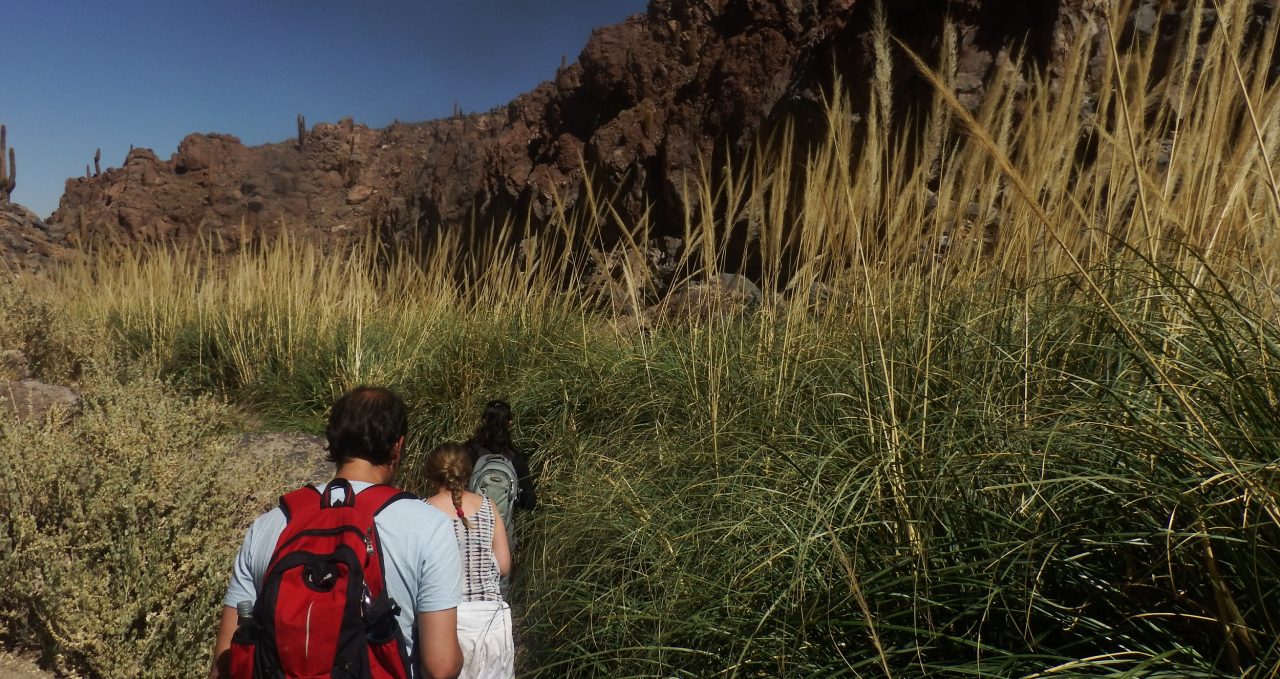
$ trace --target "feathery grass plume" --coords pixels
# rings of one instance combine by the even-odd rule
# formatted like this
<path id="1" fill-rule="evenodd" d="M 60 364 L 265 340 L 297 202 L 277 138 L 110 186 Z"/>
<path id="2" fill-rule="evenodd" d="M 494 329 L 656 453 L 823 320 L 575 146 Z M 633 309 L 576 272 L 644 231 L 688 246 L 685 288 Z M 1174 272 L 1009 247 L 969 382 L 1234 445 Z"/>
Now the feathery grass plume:
<path id="1" fill-rule="evenodd" d="M 335 259 L 307 240 L 286 235 L 224 260 L 197 246 L 110 254 L 16 284 L 50 315 L 101 329 L 102 352 L 131 357 L 185 390 L 218 392 L 278 423 L 313 426 L 329 399 L 357 381 L 386 382 L 404 393 L 416 412 L 402 482 L 419 489 L 422 454 L 437 440 L 466 436 L 488 395 L 502 392 L 519 410 L 517 433 L 539 467 L 541 509 L 522 520 L 514 600 L 525 650 L 520 673 L 531 677 L 964 676 L 1261 676 L 1280 661 L 1280 495 L 1277 484 L 1280 336 L 1274 283 L 1280 254 L 1269 225 L 1280 223 L 1275 174 L 1280 98 L 1271 75 L 1278 20 L 1250 29 L 1238 7 L 1211 16 L 1198 0 L 1156 38 L 1120 36 L 1122 2 L 1099 37 L 1083 31 L 1051 77 L 1035 76 L 1015 53 L 997 61 L 977 109 L 963 107 L 953 92 L 955 31 L 944 32 L 938 70 L 907 54 L 935 92 L 919 112 L 893 100 L 888 59 L 901 52 L 881 24 L 874 38 L 875 72 L 863 91 L 831 90 L 823 142 L 803 150 L 786 124 L 752 154 L 687 177 L 683 224 L 625 223 L 602 184 L 586 180 L 579 196 L 553 196 L 547 225 L 507 220 L 477 244 L 452 233 L 391 253 L 369 243 Z M 687 316 L 660 313 L 672 296 L 745 263 L 757 261 L 762 300 L 753 308 L 712 301 Z M 651 239 L 676 232 L 685 237 L 665 280 L 654 270 Z M 65 627 L 71 609 L 48 608 L 35 619 Z M 212 601 L 215 585 L 201 580 L 193 597 Z M 5 602 L 6 621 L 26 611 Z"/>

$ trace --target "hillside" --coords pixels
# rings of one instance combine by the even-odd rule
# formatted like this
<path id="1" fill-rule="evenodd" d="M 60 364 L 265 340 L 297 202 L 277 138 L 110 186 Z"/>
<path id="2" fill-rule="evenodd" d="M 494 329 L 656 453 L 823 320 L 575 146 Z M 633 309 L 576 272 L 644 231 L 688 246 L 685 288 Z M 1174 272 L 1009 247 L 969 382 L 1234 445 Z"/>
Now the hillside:
<path id="1" fill-rule="evenodd" d="M 821 135 L 825 93 L 836 70 L 857 93 L 871 73 L 874 2 L 837 0 L 819 3 L 781 0 L 653 0 L 646 13 L 595 31 L 577 59 L 502 109 L 374 130 L 351 120 L 300 127 L 297 139 L 250 148 L 228 134 L 191 134 L 167 160 L 148 149 L 134 149 L 120 166 L 68 181 L 60 206 L 49 221 L 52 240 L 73 245 L 95 240 L 132 242 L 208 236 L 231 248 L 245 238 L 284 224 L 301 227 L 313 238 L 332 243 L 379 228 L 391 234 L 428 233 L 441 226 L 488 225 L 507 217 L 546 219 L 558 200 L 572 207 L 583 194 L 584 168 L 627 221 L 652 206 L 660 217 L 680 215 L 684 187 L 706 160 L 746 151 L 764 130 L 789 117 L 799 122 L 802 142 Z M 1019 0 L 912 0 L 889 3 L 888 29 L 920 54 L 936 54 L 948 15 L 958 25 L 956 71 L 962 100 L 974 107 L 982 100 L 982 82 L 1024 44 L 1029 67 L 1049 73 L 1075 39 L 1100 35 L 1099 0 L 1026 3 Z M 899 84 L 905 95 L 925 93 L 921 83 L 906 77 Z"/>

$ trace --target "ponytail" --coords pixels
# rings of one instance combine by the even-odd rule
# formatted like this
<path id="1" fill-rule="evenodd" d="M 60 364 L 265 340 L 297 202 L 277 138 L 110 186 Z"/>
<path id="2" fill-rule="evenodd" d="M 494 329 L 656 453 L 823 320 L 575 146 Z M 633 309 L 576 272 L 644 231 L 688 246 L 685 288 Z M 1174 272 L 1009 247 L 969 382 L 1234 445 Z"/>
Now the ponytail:
<path id="1" fill-rule="evenodd" d="M 465 527 L 469 529 L 473 527 L 470 520 L 466 517 L 462 505 L 463 492 L 461 488 L 452 487 L 450 490 L 454 507 L 457 515 L 462 521 Z"/>

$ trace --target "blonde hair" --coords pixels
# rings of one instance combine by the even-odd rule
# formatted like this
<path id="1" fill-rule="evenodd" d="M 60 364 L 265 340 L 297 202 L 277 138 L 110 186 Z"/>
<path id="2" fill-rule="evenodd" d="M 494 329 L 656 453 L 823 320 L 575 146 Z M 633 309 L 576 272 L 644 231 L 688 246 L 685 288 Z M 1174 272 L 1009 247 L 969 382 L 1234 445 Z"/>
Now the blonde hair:
<path id="1" fill-rule="evenodd" d="M 470 520 L 466 518 L 462 508 L 463 494 L 468 488 L 473 466 L 468 453 L 460 444 L 451 441 L 440 444 L 428 454 L 425 464 L 425 471 L 428 482 L 433 486 L 435 491 L 449 490 L 457 515 L 469 530 L 472 526 Z"/>

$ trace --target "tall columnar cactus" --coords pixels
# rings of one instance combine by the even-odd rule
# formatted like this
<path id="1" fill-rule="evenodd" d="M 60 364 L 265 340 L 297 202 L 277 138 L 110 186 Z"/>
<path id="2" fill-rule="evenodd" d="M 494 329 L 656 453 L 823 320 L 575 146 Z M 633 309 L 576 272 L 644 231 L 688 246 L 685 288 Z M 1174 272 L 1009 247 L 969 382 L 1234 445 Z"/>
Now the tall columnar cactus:
<path id="1" fill-rule="evenodd" d="M 302 114 L 297 114 L 297 147 L 299 151 L 305 152 L 305 145 L 307 133 L 306 127 L 305 118 Z"/>
<path id="2" fill-rule="evenodd" d="M 16 160 L 13 148 L 8 148 L 8 167 L 5 163 L 5 152 L 7 145 L 7 131 L 4 125 L 0 125 L 0 202 L 7 202 L 16 184 Z"/>

